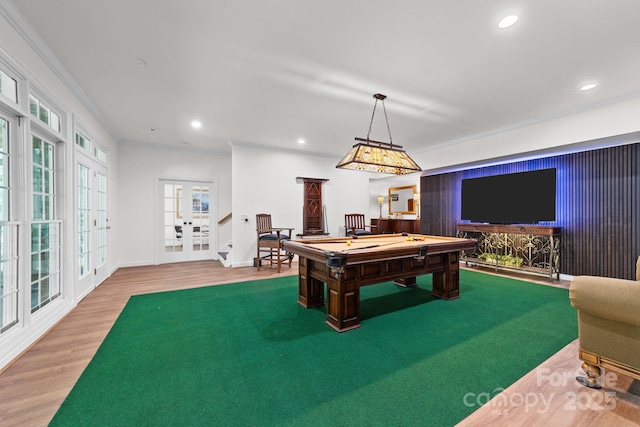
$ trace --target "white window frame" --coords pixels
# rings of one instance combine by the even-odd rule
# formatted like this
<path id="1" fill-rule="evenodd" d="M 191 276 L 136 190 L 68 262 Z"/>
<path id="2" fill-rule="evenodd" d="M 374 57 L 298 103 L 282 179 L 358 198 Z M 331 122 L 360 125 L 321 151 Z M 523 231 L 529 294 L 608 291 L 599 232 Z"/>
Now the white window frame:
<path id="1" fill-rule="evenodd" d="M 29 242 L 31 242 L 28 247 L 29 279 L 28 298 L 30 313 L 34 314 L 57 300 L 61 300 L 64 294 L 62 285 L 63 271 L 63 266 L 65 253 L 62 243 L 62 221 L 61 206 L 59 206 L 60 193 L 63 190 L 60 184 L 61 179 L 59 170 L 60 162 L 61 147 L 49 138 L 44 135 L 34 127 L 29 133 L 28 143 L 29 153 L 28 157 L 29 161 L 29 194 L 33 196 L 33 170 L 34 163 L 32 146 L 34 137 L 39 139 L 44 143 L 50 144 L 53 148 L 53 163 L 51 167 L 53 171 L 52 206 L 52 214 L 53 218 L 47 218 L 39 219 L 33 218 L 33 197 L 29 198 L 27 215 L 29 226 L 25 234 L 29 236 Z M 57 228 L 57 241 L 54 242 L 56 250 L 48 251 L 51 254 L 57 254 L 56 270 L 54 273 L 57 277 L 57 292 L 43 304 L 39 303 L 35 309 L 31 301 L 32 271 L 32 241 L 31 237 L 32 227 L 35 224 L 45 224 Z"/>
<path id="2" fill-rule="evenodd" d="M 68 125 L 68 115 L 63 108 L 59 107 L 60 103 L 53 96 L 49 95 L 43 90 L 32 83 L 28 85 L 28 94 L 26 94 L 25 108 L 32 127 L 36 127 L 51 137 L 55 141 L 65 140 L 65 137 Z M 30 101 L 32 97 L 38 101 L 38 105 L 44 105 L 49 112 L 49 124 L 40 119 L 40 107 L 38 110 L 38 116 L 32 116 L 30 108 Z M 59 130 L 51 126 L 50 121 L 50 112 L 54 113 L 58 116 L 59 124 Z"/>

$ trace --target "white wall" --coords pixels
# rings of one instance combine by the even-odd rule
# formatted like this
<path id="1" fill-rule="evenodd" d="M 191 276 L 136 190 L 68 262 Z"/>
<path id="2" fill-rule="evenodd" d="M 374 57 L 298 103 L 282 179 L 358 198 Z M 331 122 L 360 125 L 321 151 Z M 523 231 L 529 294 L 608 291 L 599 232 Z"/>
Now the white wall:
<path id="1" fill-rule="evenodd" d="M 119 150 L 118 169 L 119 185 L 118 190 L 120 225 L 115 231 L 122 243 L 118 248 L 118 262 L 120 266 L 146 265 L 155 263 L 154 243 L 155 239 L 155 204 L 154 195 L 156 180 L 160 178 L 176 178 L 196 180 L 215 180 L 217 184 L 218 205 L 217 206 L 219 218 L 212 218 L 212 226 L 217 226 L 218 221 L 231 212 L 231 159 L 226 156 L 219 156 L 198 152 L 180 151 L 168 149 L 160 149 L 136 145 L 121 144 Z M 231 239 L 231 221 L 218 226 L 218 242 L 221 246 Z"/>
<path id="2" fill-rule="evenodd" d="M 259 213 L 268 213 L 272 215 L 272 226 L 277 227 L 295 227 L 294 234 L 302 233 L 303 209 L 303 185 L 296 182 L 296 177 L 328 179 L 322 186 L 323 203 L 326 207 L 328 230 L 331 236 L 337 236 L 344 232 L 344 214 L 357 212 L 370 213 L 370 206 L 377 204 L 368 189 L 370 173 L 335 169 L 340 157 L 331 158 L 308 155 L 303 152 L 265 150 L 233 142 L 232 159 L 233 169 L 232 173 L 233 239 L 233 267 L 253 265 L 253 260 L 256 255 L 256 232 L 255 215 Z M 241 214 L 247 215 L 249 221 L 245 222 L 240 219 Z"/>

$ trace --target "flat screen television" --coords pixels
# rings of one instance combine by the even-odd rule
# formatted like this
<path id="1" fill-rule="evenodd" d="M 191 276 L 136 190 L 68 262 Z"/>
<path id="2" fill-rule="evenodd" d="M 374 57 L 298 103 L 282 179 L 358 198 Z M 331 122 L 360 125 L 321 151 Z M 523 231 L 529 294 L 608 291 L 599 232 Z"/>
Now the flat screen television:
<path id="1" fill-rule="evenodd" d="M 482 223 L 509 224 L 533 224 L 543 221 L 555 221 L 556 203 L 556 168 L 465 179 L 462 180 L 461 201 L 461 219 Z"/>

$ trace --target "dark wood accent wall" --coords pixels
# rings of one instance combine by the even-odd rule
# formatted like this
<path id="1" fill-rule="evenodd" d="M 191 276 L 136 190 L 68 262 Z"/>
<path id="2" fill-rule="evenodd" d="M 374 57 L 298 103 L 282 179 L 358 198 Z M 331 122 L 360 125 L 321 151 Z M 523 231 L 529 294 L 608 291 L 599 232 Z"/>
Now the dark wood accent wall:
<path id="1" fill-rule="evenodd" d="M 590 275 L 634 279 L 636 260 L 640 254 L 640 143 L 632 144 L 538 159 L 435 175 L 421 176 L 421 229 L 423 234 L 456 236 L 456 223 L 460 222 L 461 179 L 556 167 L 557 173 L 556 221 L 539 224 L 562 227 L 560 273 L 572 275 Z"/>

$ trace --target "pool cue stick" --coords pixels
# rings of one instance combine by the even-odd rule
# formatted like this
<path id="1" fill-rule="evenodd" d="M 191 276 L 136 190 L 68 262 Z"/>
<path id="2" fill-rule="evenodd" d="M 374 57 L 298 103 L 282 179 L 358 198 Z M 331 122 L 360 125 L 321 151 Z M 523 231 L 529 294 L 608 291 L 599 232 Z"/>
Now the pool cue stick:
<path id="1" fill-rule="evenodd" d="M 405 242 L 405 240 L 400 240 L 402 241 L 391 242 L 367 246 L 357 248 L 345 249 L 341 252 L 349 252 L 353 251 L 366 249 L 379 247 L 397 244 L 403 242 Z"/>

